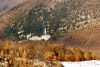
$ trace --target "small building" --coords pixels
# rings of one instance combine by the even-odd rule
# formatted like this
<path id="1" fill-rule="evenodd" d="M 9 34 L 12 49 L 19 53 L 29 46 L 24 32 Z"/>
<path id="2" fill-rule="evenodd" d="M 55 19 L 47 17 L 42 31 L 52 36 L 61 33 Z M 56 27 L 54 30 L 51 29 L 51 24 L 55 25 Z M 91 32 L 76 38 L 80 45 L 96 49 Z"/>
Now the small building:
<path id="1" fill-rule="evenodd" d="M 43 40 L 43 38 L 42 37 L 34 36 L 28 39 L 31 40 Z"/>
<path id="2" fill-rule="evenodd" d="M 46 40 L 50 39 L 51 36 L 49 35 L 44 35 L 40 36 L 46 41 Z"/>
<path id="3" fill-rule="evenodd" d="M 40 37 L 36 36 L 32 36 L 31 38 L 27 37 L 28 38 L 30 39 L 28 40 L 43 40 L 44 38 L 45 41 L 49 39 L 50 39 L 51 36 L 46 34 L 47 30 L 46 32 L 46 28 L 44 28 L 44 32 L 43 33 L 45 34 Z"/>

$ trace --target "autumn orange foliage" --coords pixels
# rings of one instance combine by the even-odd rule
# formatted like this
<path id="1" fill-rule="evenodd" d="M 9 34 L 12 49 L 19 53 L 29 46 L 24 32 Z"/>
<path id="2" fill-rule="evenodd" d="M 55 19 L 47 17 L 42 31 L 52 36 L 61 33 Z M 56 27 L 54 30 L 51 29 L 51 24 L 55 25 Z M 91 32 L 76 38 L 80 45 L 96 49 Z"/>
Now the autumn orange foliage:
<path id="1" fill-rule="evenodd" d="M 29 60 L 33 59 L 37 59 L 44 60 L 45 62 L 54 61 L 77 61 L 90 60 L 94 60 L 95 58 L 94 54 L 92 52 L 86 51 L 81 50 L 81 48 L 77 48 L 75 47 L 71 48 L 71 49 L 64 45 L 52 44 L 54 43 L 50 44 L 44 44 L 40 45 L 36 44 L 38 45 L 32 44 L 34 45 L 28 45 L 24 43 L 25 44 L 21 43 L 23 44 L 18 44 L 12 45 L 9 43 L 8 46 L 9 54 L 8 52 L 6 56 L 7 58 L 8 63 L 9 61 L 8 65 L 16 65 L 16 63 L 19 65 L 29 66 L 31 67 L 31 64 L 35 63 L 34 62 Z M 6 54 L 5 48 L 6 49 L 5 47 L 0 53 L 1 57 L 4 58 L 4 54 Z M 39 60 L 37 60 L 36 62 L 38 65 L 39 63 L 40 65 Z M 15 59 L 13 58 L 18 57 L 18 58 L 20 57 L 19 61 L 18 59 Z M 5 44 L 4 47 L 8 45 L 6 44 Z M 20 59 L 22 58 L 25 60 Z M 14 47 L 9 47 L 12 46 Z M 17 47 L 15 46 L 17 45 Z M 45 61 L 46 59 L 47 61 Z M 54 64 L 53 62 L 52 64 Z"/>

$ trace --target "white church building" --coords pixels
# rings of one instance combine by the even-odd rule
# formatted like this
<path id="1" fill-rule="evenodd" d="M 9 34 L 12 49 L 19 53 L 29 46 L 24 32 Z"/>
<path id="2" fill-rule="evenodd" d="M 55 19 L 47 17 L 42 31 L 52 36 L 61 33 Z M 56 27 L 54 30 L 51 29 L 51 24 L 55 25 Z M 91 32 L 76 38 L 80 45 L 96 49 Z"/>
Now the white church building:
<path id="1" fill-rule="evenodd" d="M 43 38 L 46 42 L 49 38 L 50 39 L 51 36 L 46 34 L 46 29 L 45 27 L 44 32 L 45 35 L 40 36 L 42 37 L 34 36 L 30 37 L 29 40 L 43 40 Z"/>

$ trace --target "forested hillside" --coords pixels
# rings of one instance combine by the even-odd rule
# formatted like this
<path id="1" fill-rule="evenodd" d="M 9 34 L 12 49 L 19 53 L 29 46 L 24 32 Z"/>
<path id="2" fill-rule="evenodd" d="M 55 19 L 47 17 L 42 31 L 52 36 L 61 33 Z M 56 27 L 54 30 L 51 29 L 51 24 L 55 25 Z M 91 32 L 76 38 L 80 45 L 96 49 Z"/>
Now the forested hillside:
<path id="1" fill-rule="evenodd" d="M 5 11 L 0 14 L 0 33 L 0 39 L 10 39 L 15 41 L 22 40 L 26 40 L 26 35 L 32 33 L 32 36 L 39 36 L 43 35 L 44 28 L 46 28 L 47 34 L 51 35 L 53 38 L 54 39 L 56 40 L 58 38 L 54 38 L 56 37 L 63 33 L 68 33 L 73 30 L 80 29 L 85 29 L 85 27 L 90 27 L 88 26 L 99 24 L 100 19 L 99 21 L 100 14 L 99 12 L 100 4 L 99 0 L 95 1 L 91 0 L 87 1 L 87 0 L 55 0 L 37 0 L 27 0 Z M 17 33 L 21 31 L 23 31 L 23 32 L 19 34 Z M 56 36 L 54 35 L 55 33 L 56 35 Z M 21 38 L 19 37 L 22 36 Z"/>
<path id="2" fill-rule="evenodd" d="M 30 33 L 34 33 L 39 36 L 43 34 L 43 30 L 46 26 L 47 30 L 47 33 L 51 35 L 54 33 L 58 32 L 58 34 L 62 32 L 64 32 L 64 30 L 62 29 L 57 29 L 61 27 L 65 29 L 69 29 L 70 25 L 70 24 L 74 24 L 70 22 L 72 20 L 70 19 L 76 17 L 76 14 L 72 12 L 70 11 L 72 10 L 74 11 L 79 8 L 78 7 L 78 6 L 82 7 L 80 5 L 76 5 L 77 7 L 76 9 L 74 6 L 74 4 L 75 6 L 74 1 L 58 1 L 60 0 L 54 1 L 38 1 L 40 2 L 36 1 L 34 1 L 28 0 L 30 1 L 26 1 L 21 4 L 17 5 L 18 6 L 13 7 L 7 11 L 3 13 L 1 13 L 1 25 L 4 26 L 5 26 L 5 24 L 5 23 L 8 24 L 10 24 L 5 27 L 1 27 L 4 28 L 0 31 L 3 32 L 5 32 L 5 34 L 3 33 L 1 38 L 6 38 L 12 35 L 13 36 L 20 36 L 16 33 L 19 32 L 17 31 L 24 30 L 25 33 L 22 33 L 25 35 Z M 81 3 L 78 4 L 80 4 L 82 3 L 79 1 L 77 1 Z M 11 25 L 14 25 L 13 28 Z M 72 16 L 70 15 L 75 14 Z"/>

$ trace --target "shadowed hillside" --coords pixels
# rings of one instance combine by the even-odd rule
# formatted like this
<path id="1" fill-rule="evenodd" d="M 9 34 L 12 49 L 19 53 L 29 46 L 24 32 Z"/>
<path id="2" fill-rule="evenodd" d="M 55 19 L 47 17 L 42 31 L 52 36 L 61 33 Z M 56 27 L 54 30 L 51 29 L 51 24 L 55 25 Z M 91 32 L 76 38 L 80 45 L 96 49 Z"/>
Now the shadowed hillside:
<path id="1" fill-rule="evenodd" d="M 7 9 L 8 9 L 13 6 L 21 2 L 22 1 L 24 0 L 0 0 L 0 12 L 2 12 L 6 10 Z"/>

